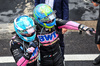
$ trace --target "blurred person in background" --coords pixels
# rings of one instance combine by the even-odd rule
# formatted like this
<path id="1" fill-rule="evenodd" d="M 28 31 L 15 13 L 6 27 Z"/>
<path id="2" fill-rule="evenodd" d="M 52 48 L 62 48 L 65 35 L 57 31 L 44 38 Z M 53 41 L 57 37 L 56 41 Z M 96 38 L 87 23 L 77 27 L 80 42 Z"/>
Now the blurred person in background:
<path id="1" fill-rule="evenodd" d="M 95 37 L 95 44 L 96 44 L 99 51 L 100 51 L 100 8 L 99 11 L 99 15 L 97 24 Z M 100 5 L 100 0 L 84 0 L 85 2 L 89 2 L 94 3 L 92 4 L 96 7 Z M 94 65 L 100 64 L 100 55 L 94 59 L 93 62 Z"/>
<path id="2" fill-rule="evenodd" d="M 99 11 L 99 15 L 97 25 L 96 29 L 95 42 L 97 45 L 98 50 L 100 51 L 100 8 Z M 94 59 L 93 64 L 95 64 L 95 65 L 100 63 L 100 54 L 98 57 Z M 92 2 L 95 7 L 97 7 L 100 3 L 100 0 L 99 1 L 98 3 L 97 1 L 99 0 L 95 1 L 95 0 Z"/>

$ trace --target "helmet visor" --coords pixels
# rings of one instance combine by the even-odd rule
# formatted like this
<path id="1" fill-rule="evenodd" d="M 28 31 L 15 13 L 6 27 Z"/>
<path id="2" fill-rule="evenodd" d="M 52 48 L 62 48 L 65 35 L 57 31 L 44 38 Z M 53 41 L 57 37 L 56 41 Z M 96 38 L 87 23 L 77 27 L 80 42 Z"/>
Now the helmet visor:
<path id="1" fill-rule="evenodd" d="M 52 20 L 56 18 L 56 14 L 55 16 L 56 11 L 53 12 L 49 15 L 39 20 L 42 22 L 45 23 L 48 21 Z"/>
<path id="2" fill-rule="evenodd" d="M 30 37 L 34 35 L 35 33 L 34 31 L 33 33 L 27 34 L 22 34 L 22 36 L 26 37 Z"/>
<path id="3" fill-rule="evenodd" d="M 30 34 L 34 32 L 35 32 L 36 29 L 36 25 L 33 26 L 28 28 L 24 29 L 26 30 L 21 30 L 19 31 L 18 29 L 18 33 L 22 35 Z"/>

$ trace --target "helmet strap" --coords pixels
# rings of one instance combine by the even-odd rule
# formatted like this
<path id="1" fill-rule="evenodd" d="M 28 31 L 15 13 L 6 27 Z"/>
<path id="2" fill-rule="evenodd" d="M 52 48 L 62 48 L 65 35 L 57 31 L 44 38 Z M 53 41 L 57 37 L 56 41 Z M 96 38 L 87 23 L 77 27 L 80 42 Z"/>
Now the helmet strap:
<path id="1" fill-rule="evenodd" d="M 41 29 L 40 36 L 42 34 L 44 27 Z M 40 44 L 41 44 L 39 41 L 39 46 L 40 48 Z"/>
<path id="2" fill-rule="evenodd" d="M 23 44 L 23 49 L 25 53 L 25 49 L 24 40 L 22 46 Z"/>

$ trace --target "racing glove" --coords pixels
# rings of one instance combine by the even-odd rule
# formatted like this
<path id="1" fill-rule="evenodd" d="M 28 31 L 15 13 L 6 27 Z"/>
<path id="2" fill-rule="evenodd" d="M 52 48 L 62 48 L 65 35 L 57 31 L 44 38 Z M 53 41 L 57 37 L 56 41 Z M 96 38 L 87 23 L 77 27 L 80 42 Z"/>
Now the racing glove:
<path id="1" fill-rule="evenodd" d="M 95 33 L 96 33 L 94 29 L 95 28 L 91 28 L 86 26 L 82 24 L 80 24 L 78 28 L 80 31 L 80 32 L 85 31 L 86 33 L 87 34 L 91 36 Z"/>
<path id="2" fill-rule="evenodd" d="M 30 44 L 28 48 L 27 48 L 25 53 L 24 51 L 24 57 L 29 60 L 32 54 L 37 46 L 36 41 L 35 43 L 31 42 L 30 43 Z"/>

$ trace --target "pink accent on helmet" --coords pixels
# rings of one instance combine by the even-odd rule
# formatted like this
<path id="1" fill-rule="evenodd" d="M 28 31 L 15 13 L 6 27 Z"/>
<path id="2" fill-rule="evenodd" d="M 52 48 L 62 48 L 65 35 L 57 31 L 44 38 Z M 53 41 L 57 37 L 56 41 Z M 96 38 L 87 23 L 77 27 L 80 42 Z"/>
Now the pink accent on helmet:
<path id="1" fill-rule="evenodd" d="M 30 34 L 34 32 L 35 32 L 34 28 L 29 29 L 27 30 L 28 34 Z"/>

